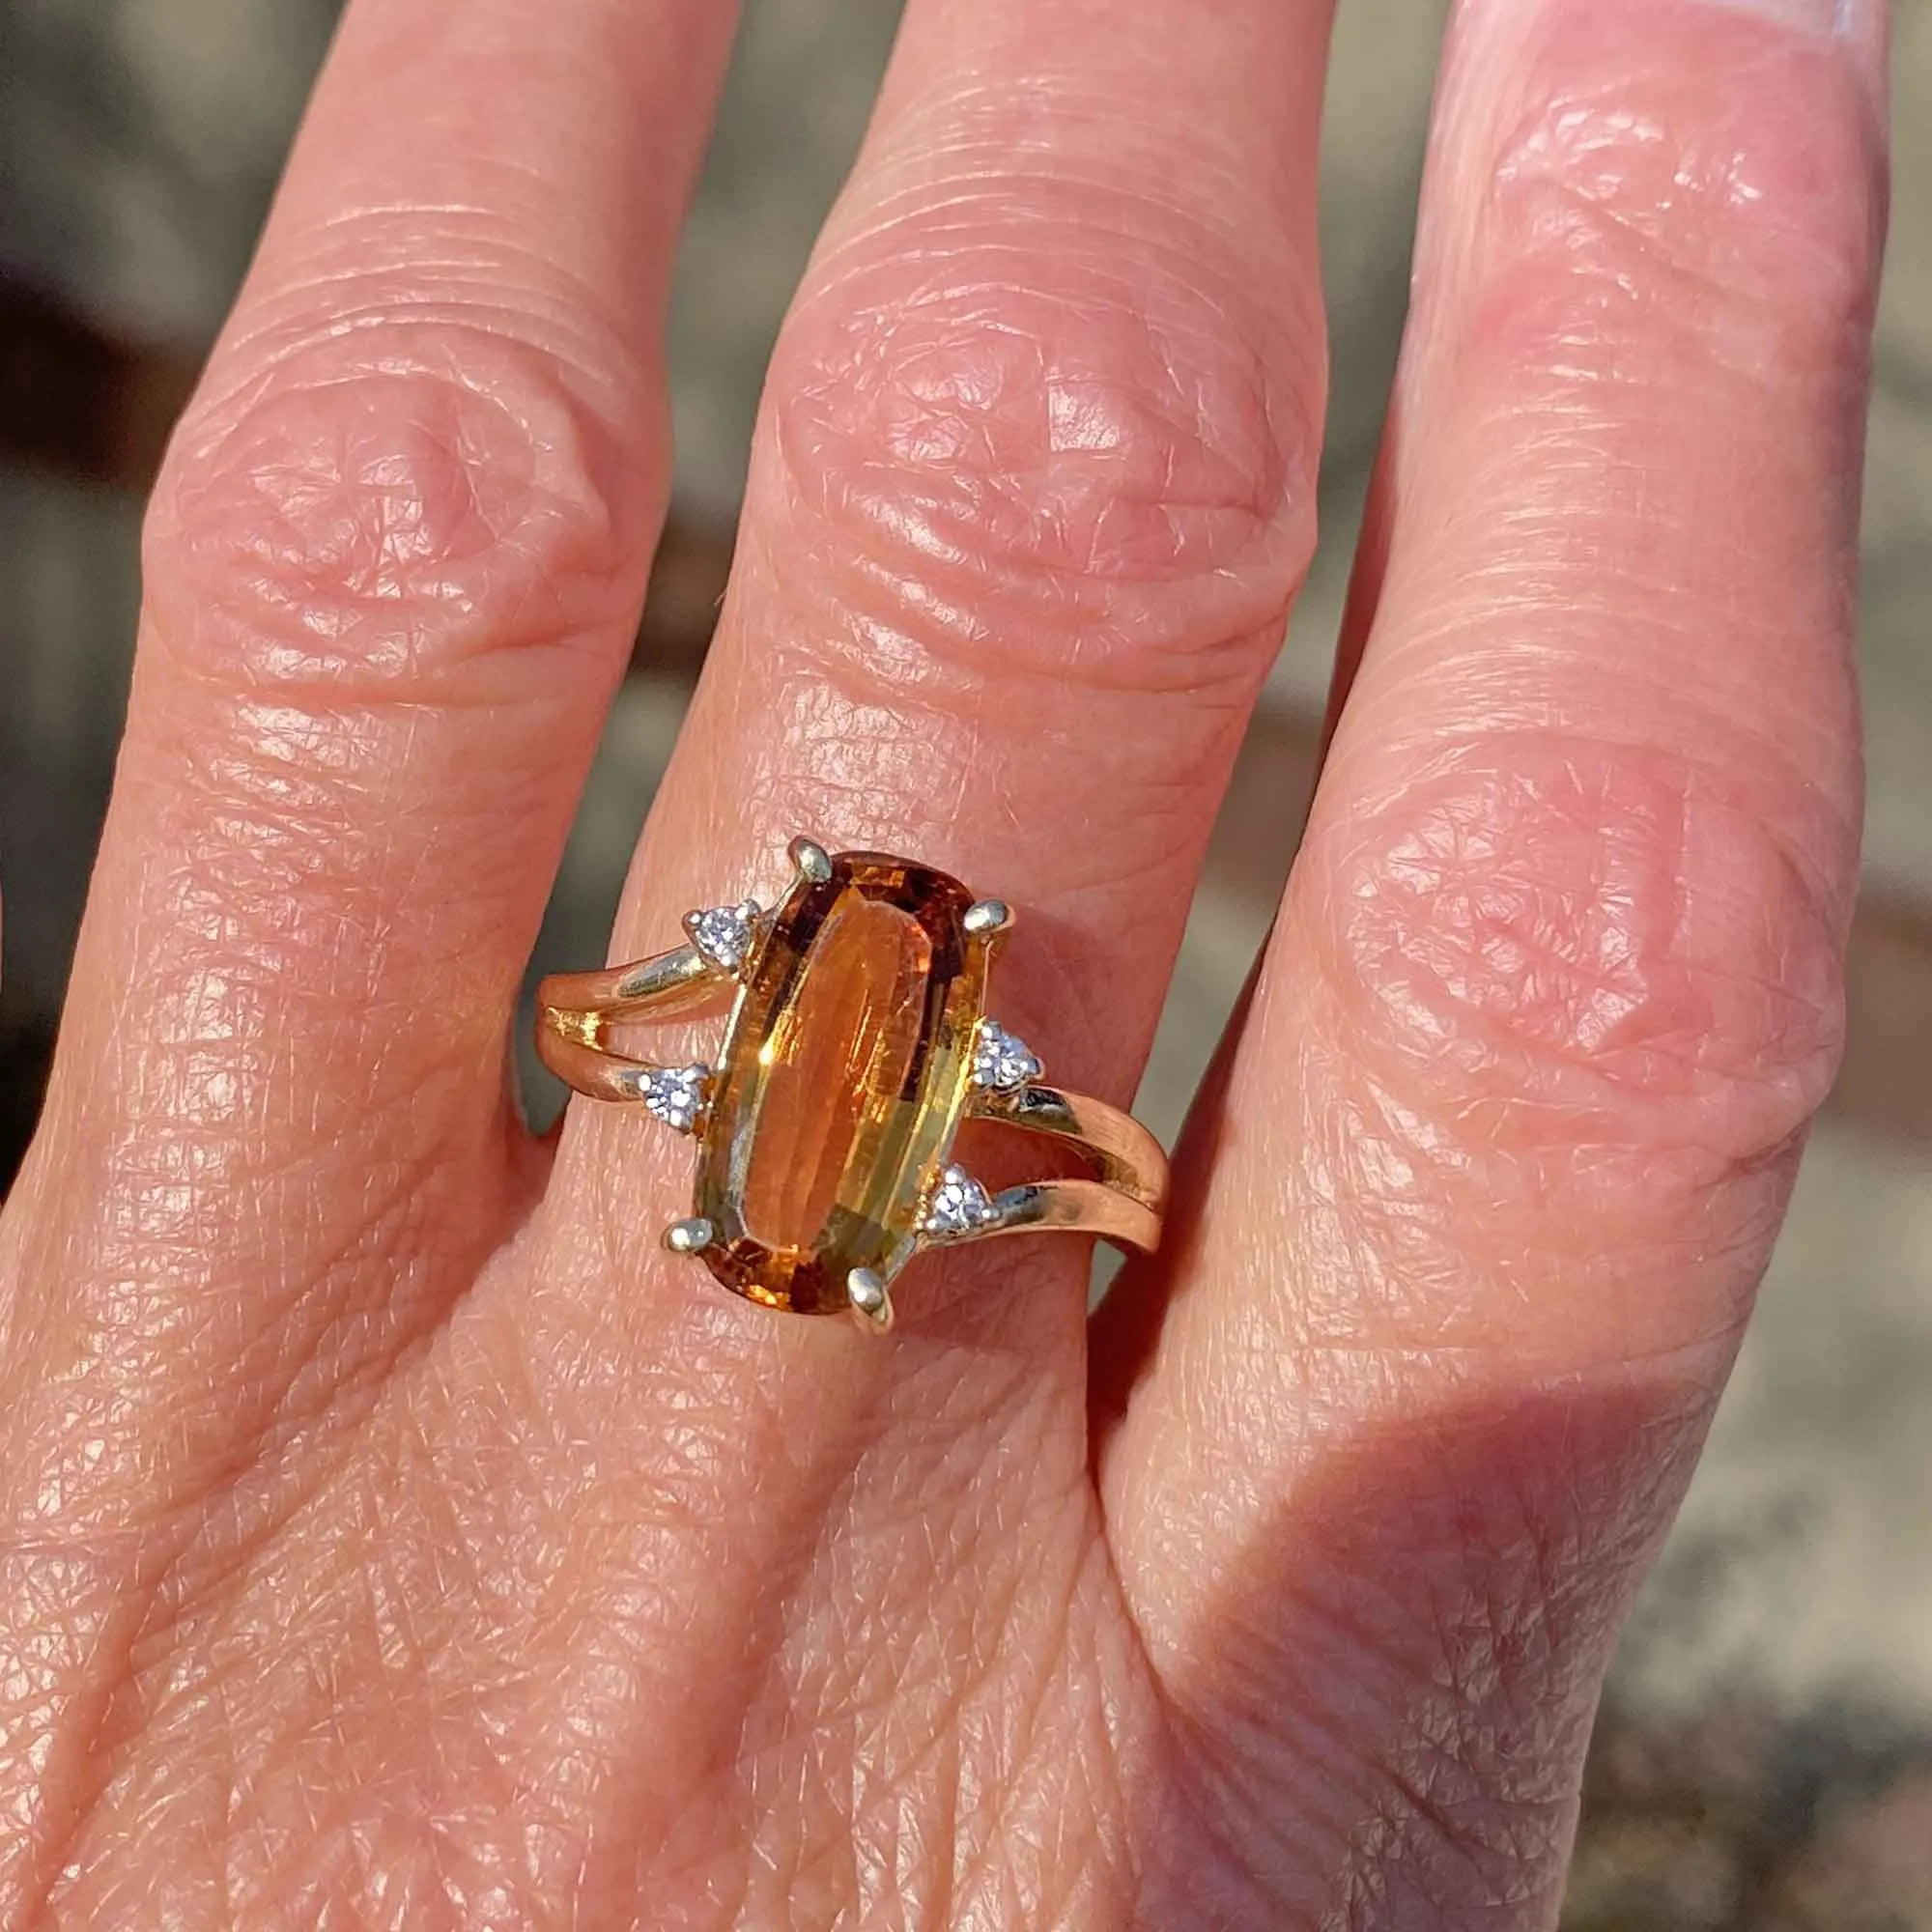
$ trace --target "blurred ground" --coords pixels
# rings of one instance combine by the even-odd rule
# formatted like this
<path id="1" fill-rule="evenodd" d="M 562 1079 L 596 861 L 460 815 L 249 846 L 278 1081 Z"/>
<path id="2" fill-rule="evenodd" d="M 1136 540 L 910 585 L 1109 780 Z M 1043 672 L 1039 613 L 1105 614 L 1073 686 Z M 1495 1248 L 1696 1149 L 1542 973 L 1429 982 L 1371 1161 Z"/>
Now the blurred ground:
<path id="1" fill-rule="evenodd" d="M 1881 331 L 1869 477 L 1862 650 L 1872 729 L 1868 886 L 1854 945 L 1852 1048 L 1704 1468 L 1624 1650 L 1605 1704 L 1567 1924 L 1586 1932 L 1932 1932 L 1932 655 L 1921 635 L 1932 604 L 1932 201 L 1901 194 Z M 0 996 L 0 1160 L 26 1132 L 113 754 L 132 619 L 139 486 L 244 259 L 333 6 L 324 0 L 0 0 L 0 830 L 7 882 L 7 976 Z M 678 501 L 633 676 L 618 704 L 543 939 L 544 963 L 600 957 L 620 874 L 697 664 L 724 563 L 763 360 L 791 284 L 856 141 L 896 12 L 895 0 L 753 0 L 720 137 L 685 252 L 671 341 L 680 451 Z M 1337 375 L 1323 496 L 1327 543 L 1229 798 L 1143 1102 L 1170 1133 L 1258 942 L 1291 854 L 1313 770 L 1314 731 L 1349 551 L 1402 315 L 1407 232 L 1439 11 L 1437 0 L 1342 0 L 1325 204 Z M 1932 182 L 1932 0 L 1899 0 L 1899 182 Z"/>

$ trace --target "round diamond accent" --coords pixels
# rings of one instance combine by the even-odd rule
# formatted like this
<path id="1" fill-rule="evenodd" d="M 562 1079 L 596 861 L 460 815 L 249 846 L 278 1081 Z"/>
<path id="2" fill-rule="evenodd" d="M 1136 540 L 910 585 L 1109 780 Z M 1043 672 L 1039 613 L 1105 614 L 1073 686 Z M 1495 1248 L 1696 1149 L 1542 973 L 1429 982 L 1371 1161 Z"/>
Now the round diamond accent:
<path id="1" fill-rule="evenodd" d="M 945 1168 L 928 1206 L 923 1226 L 928 1233 L 947 1236 L 970 1233 L 997 1218 L 997 1210 L 985 1187 L 956 1164 Z"/>
<path id="2" fill-rule="evenodd" d="M 1039 1059 L 1023 1040 L 989 1018 L 981 1021 L 975 1047 L 973 1080 L 978 1087 L 1009 1091 L 1039 1078 L 1043 1067 Z"/>
<path id="3" fill-rule="evenodd" d="M 738 971 L 751 948 L 759 912 L 756 902 L 749 899 L 735 905 L 714 907 L 697 912 L 686 921 L 693 943 L 704 956 L 726 971 Z"/>
<path id="4" fill-rule="evenodd" d="M 692 1133 L 703 1109 L 709 1069 L 699 1064 L 678 1068 L 652 1068 L 640 1077 L 638 1091 L 648 1112 L 678 1132 Z"/>

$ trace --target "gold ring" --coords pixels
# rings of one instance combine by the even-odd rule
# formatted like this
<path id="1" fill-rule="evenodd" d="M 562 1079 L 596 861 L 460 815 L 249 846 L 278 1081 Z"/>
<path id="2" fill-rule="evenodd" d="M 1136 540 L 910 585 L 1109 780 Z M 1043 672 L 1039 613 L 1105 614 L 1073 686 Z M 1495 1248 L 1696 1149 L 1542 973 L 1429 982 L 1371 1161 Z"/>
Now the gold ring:
<path id="1" fill-rule="evenodd" d="M 832 855 L 803 837 L 789 844 L 794 883 L 771 912 L 752 898 L 685 915 L 686 944 L 625 966 L 546 978 L 538 986 L 537 1047 L 544 1064 L 581 1094 L 637 1106 L 700 1143 L 693 1213 L 666 1231 L 672 1251 L 701 1257 L 724 1288 L 770 1308 L 804 1314 L 849 1313 L 874 1332 L 892 1324 L 891 1286 L 910 1258 L 926 1248 L 1035 1230 L 1066 1230 L 1151 1251 L 1159 1240 L 1168 1162 L 1156 1139 L 1125 1111 L 1045 1084 L 1039 1058 L 985 1011 L 991 959 L 1014 923 L 1004 901 L 975 898 L 955 878 L 906 860 L 865 851 Z M 988 1119 L 1068 1144 L 1092 1162 L 1093 1179 L 1050 1179 L 991 1192 L 952 1158 L 954 1135 L 967 1118 Z M 736 996 L 718 1066 L 659 1065 L 624 1056 L 606 1044 L 612 1026 L 692 1009 L 732 987 Z"/>

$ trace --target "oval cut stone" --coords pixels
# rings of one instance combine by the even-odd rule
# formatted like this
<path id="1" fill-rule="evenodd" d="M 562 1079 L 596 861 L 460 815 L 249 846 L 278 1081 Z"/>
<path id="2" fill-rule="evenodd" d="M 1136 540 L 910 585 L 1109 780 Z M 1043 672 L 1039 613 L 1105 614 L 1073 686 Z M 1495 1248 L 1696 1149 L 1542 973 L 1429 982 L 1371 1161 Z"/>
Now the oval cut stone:
<path id="1" fill-rule="evenodd" d="M 694 1208 L 716 1232 L 703 1257 L 723 1285 L 762 1304 L 803 1313 L 844 1312 L 849 1271 L 864 1266 L 891 1277 L 915 1244 L 923 1196 L 943 1159 L 966 1101 L 986 973 L 985 948 L 969 942 L 962 920 L 973 899 L 961 883 L 934 869 L 878 853 L 837 856 L 826 881 L 800 880 L 778 910 L 739 995 L 714 1085 Z"/>

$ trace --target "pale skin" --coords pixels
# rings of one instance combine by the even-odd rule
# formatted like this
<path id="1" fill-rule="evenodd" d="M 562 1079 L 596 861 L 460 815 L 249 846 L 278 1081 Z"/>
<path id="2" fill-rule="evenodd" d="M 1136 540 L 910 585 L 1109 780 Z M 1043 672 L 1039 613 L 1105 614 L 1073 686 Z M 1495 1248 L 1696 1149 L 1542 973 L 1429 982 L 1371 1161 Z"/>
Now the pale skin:
<path id="1" fill-rule="evenodd" d="M 1169 1239 L 1088 1329 L 1081 1242 L 1010 1242 L 919 1263 L 887 1340 L 739 1303 L 657 1238 L 689 1205 L 690 1146 L 635 1112 L 577 1101 L 554 1143 L 530 1137 L 502 1074 L 513 1003 L 597 729 L 625 658 L 668 483 L 659 316 L 731 24 L 716 0 L 354 0 L 255 269 L 154 497 L 138 677 L 43 1127 L 0 1225 L 0 1913 L 7 1927 L 1535 1928 L 1554 1921 L 1593 1702 L 1621 1618 L 1689 1476 L 1834 1060 L 1860 807 L 1850 596 L 1868 331 L 1884 201 L 1883 18 L 1878 4 L 1463 0 L 1434 129 L 1412 317 L 1344 648 L 1343 708 L 1303 849 L 1248 1002 L 1179 1152 Z M 1018 906 L 996 1006 L 1070 1088 L 1130 1100 L 1227 769 L 1309 556 L 1324 362 L 1312 216 L 1326 7 L 1310 0 L 913 0 L 875 122 L 775 357 L 720 637 L 629 880 L 611 957 L 673 944 L 682 911 L 780 882 L 787 834 L 910 853 Z M 680 1021 L 660 1037 L 671 1061 L 717 1040 Z"/>

